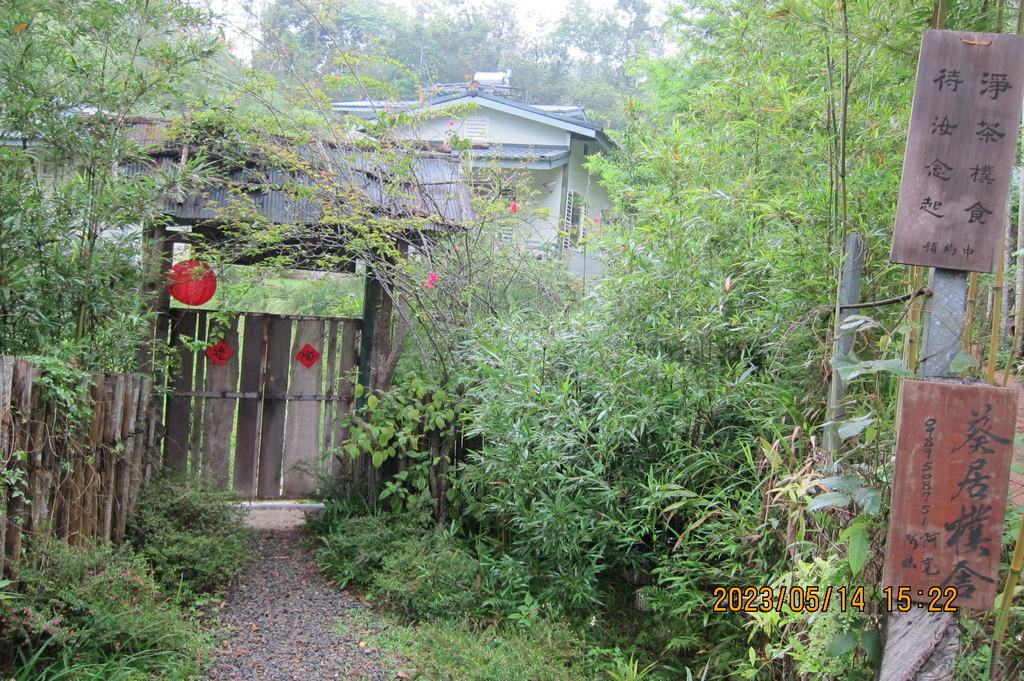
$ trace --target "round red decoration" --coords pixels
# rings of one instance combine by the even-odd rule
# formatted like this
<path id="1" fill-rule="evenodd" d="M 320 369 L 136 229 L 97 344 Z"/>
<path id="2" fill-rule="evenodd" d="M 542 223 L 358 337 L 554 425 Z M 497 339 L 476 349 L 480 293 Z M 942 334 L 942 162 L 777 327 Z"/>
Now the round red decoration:
<path id="1" fill-rule="evenodd" d="M 209 266 L 193 259 L 176 263 L 171 269 L 168 278 L 168 285 L 169 293 L 177 300 L 187 305 L 197 306 L 206 303 L 213 297 L 217 287 L 216 275 Z"/>

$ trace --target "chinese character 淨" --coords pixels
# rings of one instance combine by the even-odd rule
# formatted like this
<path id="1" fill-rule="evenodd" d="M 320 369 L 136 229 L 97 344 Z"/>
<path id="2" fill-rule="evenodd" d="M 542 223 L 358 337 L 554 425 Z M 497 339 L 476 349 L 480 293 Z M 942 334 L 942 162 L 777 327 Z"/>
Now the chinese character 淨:
<path id="1" fill-rule="evenodd" d="M 989 73 L 985 72 L 981 83 L 986 86 L 979 94 L 983 95 L 990 92 L 990 98 L 994 100 L 1002 93 L 1013 87 L 1007 80 L 1007 74 L 1003 73 Z"/>

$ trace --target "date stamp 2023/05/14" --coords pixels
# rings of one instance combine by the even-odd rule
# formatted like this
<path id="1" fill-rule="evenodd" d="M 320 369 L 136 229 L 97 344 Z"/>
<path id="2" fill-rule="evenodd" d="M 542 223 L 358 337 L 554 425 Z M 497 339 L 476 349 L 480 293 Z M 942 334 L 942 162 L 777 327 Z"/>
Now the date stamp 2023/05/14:
<path id="1" fill-rule="evenodd" d="M 711 593 L 715 600 L 712 608 L 713 612 L 760 612 L 781 611 L 785 608 L 795 612 L 809 612 L 826 611 L 836 606 L 839 612 L 855 611 L 864 612 L 866 607 L 865 587 L 861 586 L 851 588 L 845 587 L 788 586 L 767 587 L 715 587 Z M 908 586 L 882 588 L 884 610 L 905 612 L 914 609 L 925 609 L 931 612 L 956 612 L 957 586 L 934 586 L 926 590 L 918 589 L 916 593 Z M 911 600 L 916 594 L 918 601 Z"/>

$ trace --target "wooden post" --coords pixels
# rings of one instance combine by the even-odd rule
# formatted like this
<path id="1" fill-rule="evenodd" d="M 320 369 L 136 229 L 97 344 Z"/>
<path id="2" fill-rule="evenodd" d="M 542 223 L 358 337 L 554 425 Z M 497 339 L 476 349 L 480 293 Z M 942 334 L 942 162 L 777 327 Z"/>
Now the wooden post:
<path id="1" fill-rule="evenodd" d="M 156 367 L 154 348 L 159 344 L 168 342 L 170 297 L 166 281 L 166 273 L 170 268 L 173 250 L 173 242 L 168 239 L 165 227 L 157 222 L 147 226 L 144 233 L 141 292 L 144 301 L 156 314 L 151 322 L 149 337 L 140 349 L 138 355 L 138 364 L 142 373 L 152 375 Z"/>
<path id="2" fill-rule="evenodd" d="M 859 302 L 864 258 L 864 240 L 859 234 L 851 233 L 847 237 L 844 251 L 845 257 L 840 282 L 835 327 L 834 356 L 847 355 L 853 350 L 855 333 L 842 333 L 841 326 L 854 312 L 844 309 L 844 305 L 854 305 Z M 847 391 L 838 371 L 833 369 L 829 388 L 827 412 L 827 421 L 833 424 L 825 428 L 823 445 L 824 451 L 837 452 L 842 442 L 838 435 L 838 427 L 834 422 L 843 419 L 846 413 L 845 405 L 843 404 Z"/>
<path id="3" fill-rule="evenodd" d="M 356 411 L 360 412 L 365 409 L 368 393 L 371 383 L 372 362 L 376 320 L 383 292 L 381 283 L 372 265 L 368 264 L 364 284 L 364 299 L 360 343 L 358 379 L 358 383 L 363 386 L 363 394 L 356 402 Z"/>
<path id="4" fill-rule="evenodd" d="M 934 613 L 922 608 L 915 608 L 905 612 L 893 612 L 888 616 L 882 664 L 877 676 L 877 681 L 943 681 L 952 679 L 955 659 L 958 651 L 960 635 L 956 613 Z M 924 300 L 924 329 L 919 377 L 948 377 L 952 375 L 949 370 L 950 364 L 961 349 L 964 319 L 966 314 L 967 272 L 942 269 L 933 269 L 931 281 L 932 296 Z"/>

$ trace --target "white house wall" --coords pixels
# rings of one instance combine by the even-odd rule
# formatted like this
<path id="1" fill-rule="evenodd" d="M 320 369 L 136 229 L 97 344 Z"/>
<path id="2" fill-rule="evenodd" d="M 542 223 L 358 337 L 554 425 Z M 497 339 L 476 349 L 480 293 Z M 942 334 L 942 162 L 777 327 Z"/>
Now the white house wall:
<path id="1" fill-rule="evenodd" d="M 558 236 L 558 221 L 561 216 L 561 191 L 563 175 L 566 171 L 566 166 L 550 170 L 539 170 L 525 171 L 530 175 L 526 186 L 530 196 L 525 197 L 524 225 L 527 229 L 526 237 L 528 242 L 543 243 L 556 243 Z M 550 191 L 544 183 L 552 183 Z"/>
<path id="2" fill-rule="evenodd" d="M 611 203 L 607 192 L 598 182 L 598 178 L 587 171 L 584 166 L 588 159 L 584 155 L 585 145 L 589 146 L 589 150 L 593 155 L 597 150 L 597 143 L 573 139 L 570 146 L 570 157 L 571 161 L 568 165 L 569 175 L 569 189 L 583 195 L 586 199 L 585 218 L 593 222 L 593 218 L 601 218 L 604 212 L 610 208 Z"/>
<path id="3" fill-rule="evenodd" d="M 415 128 L 411 128 L 404 133 L 411 139 L 443 141 L 453 134 L 467 138 L 469 129 L 465 119 L 487 117 L 487 132 L 483 141 L 494 144 L 505 143 L 509 144 L 564 145 L 568 143 L 569 134 L 564 130 L 553 126 L 482 106 L 477 106 L 470 111 L 456 116 L 444 113 L 439 116 L 427 120 Z"/>

